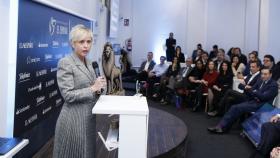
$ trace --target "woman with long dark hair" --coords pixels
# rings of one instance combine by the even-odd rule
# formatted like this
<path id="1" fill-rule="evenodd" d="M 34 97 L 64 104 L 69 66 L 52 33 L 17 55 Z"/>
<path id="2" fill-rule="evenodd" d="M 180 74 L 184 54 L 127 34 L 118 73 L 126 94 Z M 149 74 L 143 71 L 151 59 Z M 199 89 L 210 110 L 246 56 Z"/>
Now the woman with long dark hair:
<path id="1" fill-rule="evenodd" d="M 213 86 L 214 82 L 215 83 L 218 76 L 218 71 L 217 73 L 214 61 L 210 60 L 209 60 L 207 64 L 206 71 L 203 76 L 202 80 L 198 81 L 199 85 L 196 89 L 196 97 L 194 106 L 192 110 L 195 111 L 201 106 L 203 93 L 208 93 L 208 89 Z"/>
<path id="2" fill-rule="evenodd" d="M 217 106 L 220 100 L 223 96 L 227 90 L 232 88 L 233 80 L 233 75 L 230 62 L 226 61 L 223 61 L 221 64 L 219 72 L 220 72 L 216 81 L 212 87 L 211 87 L 210 91 L 212 91 L 213 96 L 209 95 L 212 92 L 208 93 L 209 98 L 210 96 L 209 102 L 212 102 L 212 104 L 209 103 L 209 110 L 208 115 L 211 116 L 215 116 L 217 113 Z M 210 101 L 211 100 L 213 101 Z"/>
<path id="3" fill-rule="evenodd" d="M 161 101 L 163 104 L 166 100 L 166 91 L 169 90 L 169 91 L 172 90 L 173 92 L 174 88 L 175 79 L 178 74 L 180 70 L 180 64 L 177 57 L 174 57 L 172 63 L 173 64 L 169 66 L 165 75 L 166 76 L 162 76 L 160 83 L 160 95 Z M 168 84 L 168 88 L 167 86 Z"/>
<path id="4" fill-rule="evenodd" d="M 240 57 L 236 55 L 233 55 L 231 59 L 232 65 L 232 71 L 235 77 L 237 77 L 237 74 L 240 73 L 242 74 L 243 73 L 245 69 L 245 65 L 241 62 Z"/>
<path id="5" fill-rule="evenodd" d="M 173 57 L 177 57 L 178 61 L 178 63 L 184 63 L 185 61 L 185 57 L 181 50 L 181 47 L 179 46 L 177 46 L 175 52 L 175 56 Z"/>

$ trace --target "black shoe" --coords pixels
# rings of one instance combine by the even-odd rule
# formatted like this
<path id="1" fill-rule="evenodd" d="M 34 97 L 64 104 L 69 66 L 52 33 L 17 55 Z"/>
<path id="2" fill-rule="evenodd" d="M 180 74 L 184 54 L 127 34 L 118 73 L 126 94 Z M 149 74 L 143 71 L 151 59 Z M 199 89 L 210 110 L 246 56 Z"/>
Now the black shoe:
<path id="1" fill-rule="evenodd" d="M 213 112 L 208 112 L 207 115 L 211 117 L 213 117 L 217 116 L 218 112 L 216 111 L 211 111 Z"/>
<path id="2" fill-rule="evenodd" d="M 200 105 L 197 105 L 193 107 L 192 110 L 194 112 L 196 112 L 198 110 L 199 106 Z"/>
<path id="3" fill-rule="evenodd" d="M 221 128 L 216 126 L 214 127 L 208 127 L 207 130 L 212 133 L 218 134 L 222 134 L 226 132 Z"/>

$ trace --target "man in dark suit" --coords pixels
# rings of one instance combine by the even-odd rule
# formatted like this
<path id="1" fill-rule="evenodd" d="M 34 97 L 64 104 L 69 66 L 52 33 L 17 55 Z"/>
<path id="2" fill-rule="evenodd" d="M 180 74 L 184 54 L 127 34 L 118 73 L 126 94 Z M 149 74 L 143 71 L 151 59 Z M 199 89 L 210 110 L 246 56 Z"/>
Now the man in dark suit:
<path id="1" fill-rule="evenodd" d="M 189 78 L 188 80 L 189 75 L 193 69 L 192 64 L 192 58 L 190 57 L 185 60 L 186 66 L 181 68 L 177 76 L 173 87 L 169 89 L 169 92 L 167 92 L 167 101 L 170 100 L 172 100 L 173 95 L 177 95 L 177 97 L 179 97 L 184 100 L 185 99 L 186 99 L 186 95 L 188 94 L 188 88 L 190 85 Z M 189 97 L 188 100 L 186 100 L 189 104 L 190 102 Z"/>
<path id="2" fill-rule="evenodd" d="M 222 62 L 226 60 L 225 57 L 225 53 L 224 49 L 220 48 L 218 51 L 216 60 L 214 61 L 215 65 L 216 68 L 219 73 L 220 67 Z"/>
<path id="3" fill-rule="evenodd" d="M 277 81 L 278 79 L 279 77 L 280 79 L 280 71 L 279 73 L 280 68 L 280 64 L 279 61 L 276 65 L 275 62 L 275 60 L 273 56 L 269 54 L 267 54 L 264 56 L 263 63 L 263 67 L 271 69 L 273 74 L 272 78 Z"/>
<path id="4" fill-rule="evenodd" d="M 197 57 L 198 54 L 196 53 L 200 50 L 204 50 L 202 48 L 202 44 L 198 43 L 200 44 L 197 44 L 197 49 L 193 50 L 192 57 L 193 63 Z"/>
<path id="5" fill-rule="evenodd" d="M 223 133 L 227 130 L 229 130 L 233 123 L 244 114 L 246 113 L 253 112 L 257 111 L 263 104 L 268 103 L 272 104 L 273 100 L 277 96 L 278 92 L 278 86 L 276 82 L 271 78 L 272 76 L 272 72 L 269 68 L 265 68 L 261 70 L 261 77 L 253 87 L 248 89 L 247 91 L 249 95 L 250 99 L 249 100 L 242 103 L 238 104 L 232 106 L 222 119 L 217 125 L 213 127 L 209 127 L 208 130 L 209 131 L 213 133 Z"/>
<path id="6" fill-rule="evenodd" d="M 213 49 L 214 50 L 210 51 L 209 58 L 210 59 L 214 61 L 215 61 L 218 53 L 218 45 L 213 45 L 212 49 L 213 47 Z"/>
<path id="7" fill-rule="evenodd" d="M 248 100 L 249 98 L 249 96 L 247 92 L 257 81 L 260 77 L 260 67 L 261 65 L 257 62 L 254 62 L 250 63 L 250 74 L 245 77 L 243 77 L 240 73 L 238 76 L 241 81 L 241 82 L 238 87 L 240 89 L 245 91 L 242 93 L 239 92 L 231 89 L 227 90 L 224 96 L 220 101 L 217 107 L 218 107 L 218 111 L 212 116 L 218 115 L 216 114 L 222 115 L 226 112 L 227 112 L 231 105 L 240 103 Z"/>
<path id="8" fill-rule="evenodd" d="M 148 52 L 147 56 L 147 60 L 143 62 L 142 63 L 139 69 L 137 77 L 137 80 L 142 81 L 147 81 L 148 75 L 149 72 L 153 69 L 156 64 L 153 59 L 153 54 L 152 52 Z"/>
<path id="9" fill-rule="evenodd" d="M 257 148 L 260 152 L 262 154 L 267 157 L 269 157 L 269 154 L 273 148 L 280 144 L 280 114 L 278 114 L 274 116 L 270 119 L 270 122 L 267 122 L 262 125 L 261 130 L 261 139 L 260 143 Z"/>
<path id="10" fill-rule="evenodd" d="M 174 86 L 175 89 L 180 89 L 182 88 L 186 89 L 187 88 L 189 83 L 187 82 L 189 82 L 188 79 L 190 73 L 193 69 L 191 65 L 192 65 L 192 58 L 187 58 L 185 62 L 186 62 L 186 66 L 181 68 L 176 79 Z"/>
<path id="11" fill-rule="evenodd" d="M 169 37 L 170 38 L 166 39 L 166 44 L 165 44 L 167 49 L 166 50 L 166 55 L 167 61 L 172 61 L 173 57 L 175 53 L 176 39 L 173 38 L 173 35 L 175 35 L 171 32 L 170 31 Z"/>

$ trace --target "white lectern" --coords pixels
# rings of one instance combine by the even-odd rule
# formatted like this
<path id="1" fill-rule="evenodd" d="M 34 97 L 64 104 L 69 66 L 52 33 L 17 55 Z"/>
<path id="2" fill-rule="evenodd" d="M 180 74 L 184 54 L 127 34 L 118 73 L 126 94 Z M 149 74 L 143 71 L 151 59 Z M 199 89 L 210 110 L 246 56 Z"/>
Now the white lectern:
<path id="1" fill-rule="evenodd" d="M 102 95 L 97 102 L 92 111 L 93 114 L 119 114 L 119 141 L 118 158 L 147 158 L 147 151 L 148 129 L 148 123 L 149 111 L 147 102 L 146 97 L 132 96 L 110 96 Z"/>

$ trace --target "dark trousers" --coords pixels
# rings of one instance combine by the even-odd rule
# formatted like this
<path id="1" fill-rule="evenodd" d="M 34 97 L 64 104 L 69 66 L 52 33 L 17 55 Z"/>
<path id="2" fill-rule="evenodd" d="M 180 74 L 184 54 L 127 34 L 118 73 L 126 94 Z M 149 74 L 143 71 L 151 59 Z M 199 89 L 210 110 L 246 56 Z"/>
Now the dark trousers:
<path id="1" fill-rule="evenodd" d="M 142 71 L 138 73 L 136 78 L 137 78 L 138 81 L 147 81 L 148 76 L 148 72 L 144 71 Z"/>
<path id="2" fill-rule="evenodd" d="M 160 83 L 160 81 L 161 77 L 157 77 L 153 76 L 155 77 L 148 77 L 147 81 L 148 85 L 147 93 L 149 93 L 146 95 L 151 96 L 152 95 L 154 91 L 153 92 L 154 88 L 154 84 L 156 83 Z"/>
<path id="3" fill-rule="evenodd" d="M 216 108 L 217 108 L 218 113 L 221 115 L 225 114 L 230 108 L 232 106 L 230 105 L 237 104 L 247 101 L 248 99 L 247 95 L 244 94 L 234 90 L 230 89 L 228 89 L 225 93 L 223 97 L 220 100 Z"/>
<path id="4" fill-rule="evenodd" d="M 256 102 L 255 100 L 250 100 L 252 101 L 247 101 L 239 104 L 233 105 L 229 110 L 223 117 L 221 121 L 219 123 L 220 126 L 225 129 L 229 129 L 235 121 L 239 118 L 244 114 L 246 113 L 253 112 L 257 111 L 263 104 L 263 103 Z"/>
<path id="5" fill-rule="evenodd" d="M 166 77 L 161 77 L 159 90 L 160 98 L 164 98 L 165 100 L 166 96 L 167 93 L 166 93 L 168 89 L 167 84 L 168 86 L 168 79 L 170 78 Z"/>
<path id="6" fill-rule="evenodd" d="M 279 121 L 275 123 L 270 122 L 264 123 L 261 128 L 261 139 L 260 143 L 258 147 L 258 149 L 263 155 L 268 156 L 273 148 L 280 144 L 280 121 Z"/>
<path id="7" fill-rule="evenodd" d="M 198 84 L 198 85 L 195 89 L 195 98 L 193 107 L 201 107 L 203 99 L 203 91 L 205 87 L 203 84 Z"/>
<path id="8" fill-rule="evenodd" d="M 166 60 L 170 62 L 172 62 L 173 58 L 174 58 L 175 50 L 176 49 L 167 48 L 166 53 Z"/>

